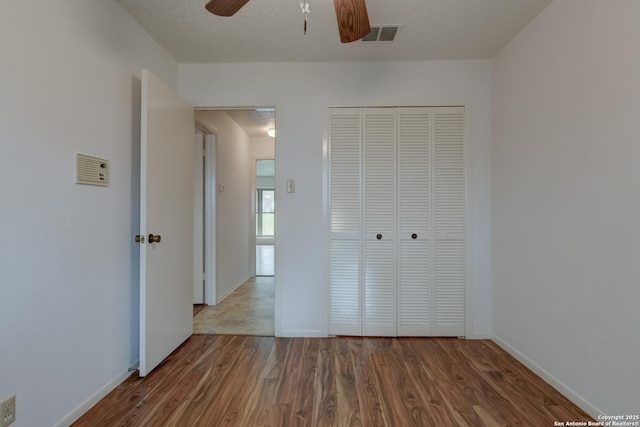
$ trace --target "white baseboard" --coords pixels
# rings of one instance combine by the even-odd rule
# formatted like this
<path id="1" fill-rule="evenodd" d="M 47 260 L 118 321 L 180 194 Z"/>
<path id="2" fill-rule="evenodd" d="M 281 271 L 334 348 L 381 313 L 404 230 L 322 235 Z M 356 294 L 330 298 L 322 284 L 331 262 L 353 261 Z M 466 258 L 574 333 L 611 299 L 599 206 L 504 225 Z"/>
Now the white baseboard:
<path id="1" fill-rule="evenodd" d="M 551 374 L 539 365 L 498 336 L 492 335 L 490 339 L 528 368 L 548 383 L 579 407 L 595 419 L 598 420 L 598 416 L 605 413 L 597 408 L 572 389 Z"/>
<path id="2" fill-rule="evenodd" d="M 475 332 L 465 338 L 475 340 L 489 339 L 492 339 L 492 334 L 489 332 Z"/>
<path id="3" fill-rule="evenodd" d="M 278 337 L 289 338 L 325 338 L 329 336 L 321 330 L 294 330 L 290 329 L 288 330 L 283 330 L 281 334 L 277 335 Z"/>
<path id="4" fill-rule="evenodd" d="M 220 303 L 231 294 L 239 287 L 252 277 L 248 274 L 247 276 L 236 284 L 224 295 L 220 298 L 218 300 L 216 304 Z"/>
<path id="5" fill-rule="evenodd" d="M 54 427 L 68 427 L 77 420 L 97 403 L 113 390 L 134 372 L 126 369 L 98 390 L 68 414 L 64 418 L 54 425 Z M 131 364 L 131 367 L 138 366 L 139 362 L 137 361 Z"/>

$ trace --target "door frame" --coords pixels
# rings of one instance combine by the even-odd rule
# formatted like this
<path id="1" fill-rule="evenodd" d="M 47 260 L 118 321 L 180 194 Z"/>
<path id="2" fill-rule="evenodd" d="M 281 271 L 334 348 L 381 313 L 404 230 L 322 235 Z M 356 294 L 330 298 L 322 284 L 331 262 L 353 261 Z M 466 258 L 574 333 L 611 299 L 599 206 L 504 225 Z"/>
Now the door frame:
<path id="1" fill-rule="evenodd" d="M 205 272 L 204 261 L 204 139 L 205 133 L 196 122 L 194 140 L 194 219 L 193 242 L 193 304 L 205 304 L 204 292 L 205 278 L 202 272 Z"/>
<path id="2" fill-rule="evenodd" d="M 195 181 L 201 183 L 200 191 L 194 194 L 194 205 L 202 208 L 203 212 L 198 219 L 202 218 L 202 224 L 194 223 L 194 254 L 198 245 L 204 248 L 204 261 L 200 263 L 194 262 L 194 292 L 196 284 L 196 275 L 204 278 L 203 301 L 205 305 L 217 305 L 216 270 L 216 199 L 215 195 L 216 181 L 216 163 L 217 129 L 209 125 L 196 121 L 196 135 L 200 132 L 202 136 L 202 156 L 204 160 L 202 168 L 195 168 Z M 196 271 L 196 267 L 201 265 L 204 273 Z"/>
<path id="3" fill-rule="evenodd" d="M 275 118 L 276 126 L 281 127 L 282 120 L 281 113 L 283 110 L 280 102 L 252 102 L 236 105 L 222 104 L 224 105 L 194 105 L 194 110 L 227 110 L 240 109 L 271 108 L 275 108 Z M 282 323 L 281 318 L 282 308 L 282 300 L 281 287 L 278 275 L 274 275 L 274 336 L 282 336 Z M 205 204 L 205 206 L 210 206 L 213 224 L 215 224 L 215 201 L 217 185 L 215 181 L 215 159 L 209 158 L 213 167 L 210 167 L 210 179 L 207 180 L 212 184 L 211 192 L 206 190 L 206 194 L 213 196 L 211 204 Z M 279 144 L 275 143 L 274 160 L 276 160 L 276 185 L 275 200 L 276 206 L 282 205 L 281 201 L 281 195 L 284 189 L 278 179 L 279 174 L 278 151 Z M 217 295 L 215 289 L 215 274 L 214 278 L 210 281 L 212 289 L 207 293 L 208 286 L 205 286 L 205 303 L 212 305 L 216 304 Z M 211 248 L 209 253 L 213 254 L 214 266 L 215 264 L 216 230 L 211 230 Z M 283 230 L 284 224 L 281 220 L 282 215 L 276 215 L 274 226 L 276 230 Z M 274 245 L 278 247 L 281 233 L 275 233 Z M 278 270 L 279 257 L 276 250 L 274 262 L 276 271 Z M 218 133 L 217 129 L 211 127 L 209 130 L 214 134 Z M 215 153 L 215 147 L 211 150 Z"/>
<path id="4" fill-rule="evenodd" d="M 204 165 L 204 240 L 205 260 L 204 264 L 205 274 L 204 299 L 206 305 L 216 305 L 217 301 L 216 256 L 216 195 L 215 190 L 217 186 L 216 179 L 216 161 L 217 133 L 210 132 L 205 134 L 204 139 L 205 160 Z"/>

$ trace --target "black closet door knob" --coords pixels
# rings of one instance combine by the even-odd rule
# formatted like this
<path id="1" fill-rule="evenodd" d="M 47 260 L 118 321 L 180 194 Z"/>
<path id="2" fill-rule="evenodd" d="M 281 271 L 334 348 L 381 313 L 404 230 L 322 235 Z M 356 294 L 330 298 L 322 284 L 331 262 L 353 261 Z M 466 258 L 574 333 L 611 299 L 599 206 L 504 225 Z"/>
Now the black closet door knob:
<path id="1" fill-rule="evenodd" d="M 382 234 L 378 233 L 376 236 L 377 239 L 380 240 L 382 239 Z"/>
<path id="2" fill-rule="evenodd" d="M 411 236 L 412 239 L 417 239 L 417 234 L 415 233 L 414 232 Z"/>

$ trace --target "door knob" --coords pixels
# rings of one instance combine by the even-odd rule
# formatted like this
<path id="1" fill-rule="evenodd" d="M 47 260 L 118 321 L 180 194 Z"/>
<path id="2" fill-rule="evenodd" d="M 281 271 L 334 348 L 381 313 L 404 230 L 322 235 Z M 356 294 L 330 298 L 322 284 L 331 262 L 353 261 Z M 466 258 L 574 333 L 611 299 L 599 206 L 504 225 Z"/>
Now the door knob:
<path id="1" fill-rule="evenodd" d="M 413 233 L 411 236 L 412 239 L 417 239 L 417 237 L 418 237 L 416 233 Z"/>
<path id="2" fill-rule="evenodd" d="M 149 243 L 159 243 L 161 240 L 161 236 L 159 235 L 149 234 L 148 239 Z"/>
<path id="3" fill-rule="evenodd" d="M 376 236 L 377 239 L 380 240 L 382 239 L 382 234 L 378 233 Z"/>
<path id="4" fill-rule="evenodd" d="M 138 235 L 135 236 L 135 242 L 138 243 L 144 244 L 145 243 L 145 239 L 144 236 L 142 236 L 138 234 Z"/>

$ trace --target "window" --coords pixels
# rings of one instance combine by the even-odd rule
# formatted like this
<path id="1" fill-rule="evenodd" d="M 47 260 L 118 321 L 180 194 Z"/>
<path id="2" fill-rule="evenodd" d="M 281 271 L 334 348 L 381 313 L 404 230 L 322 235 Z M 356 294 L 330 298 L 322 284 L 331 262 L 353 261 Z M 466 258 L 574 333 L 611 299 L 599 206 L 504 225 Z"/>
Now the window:
<path id="1" fill-rule="evenodd" d="M 275 160 L 270 159 L 256 161 L 256 220 L 256 237 L 274 237 L 275 204 Z"/>
<path id="2" fill-rule="evenodd" d="M 257 223 L 256 228 L 257 237 L 273 237 L 274 233 L 275 197 L 274 199 L 275 191 L 272 189 L 258 189 L 257 192 L 256 205 L 257 209 L 256 216 Z"/>

